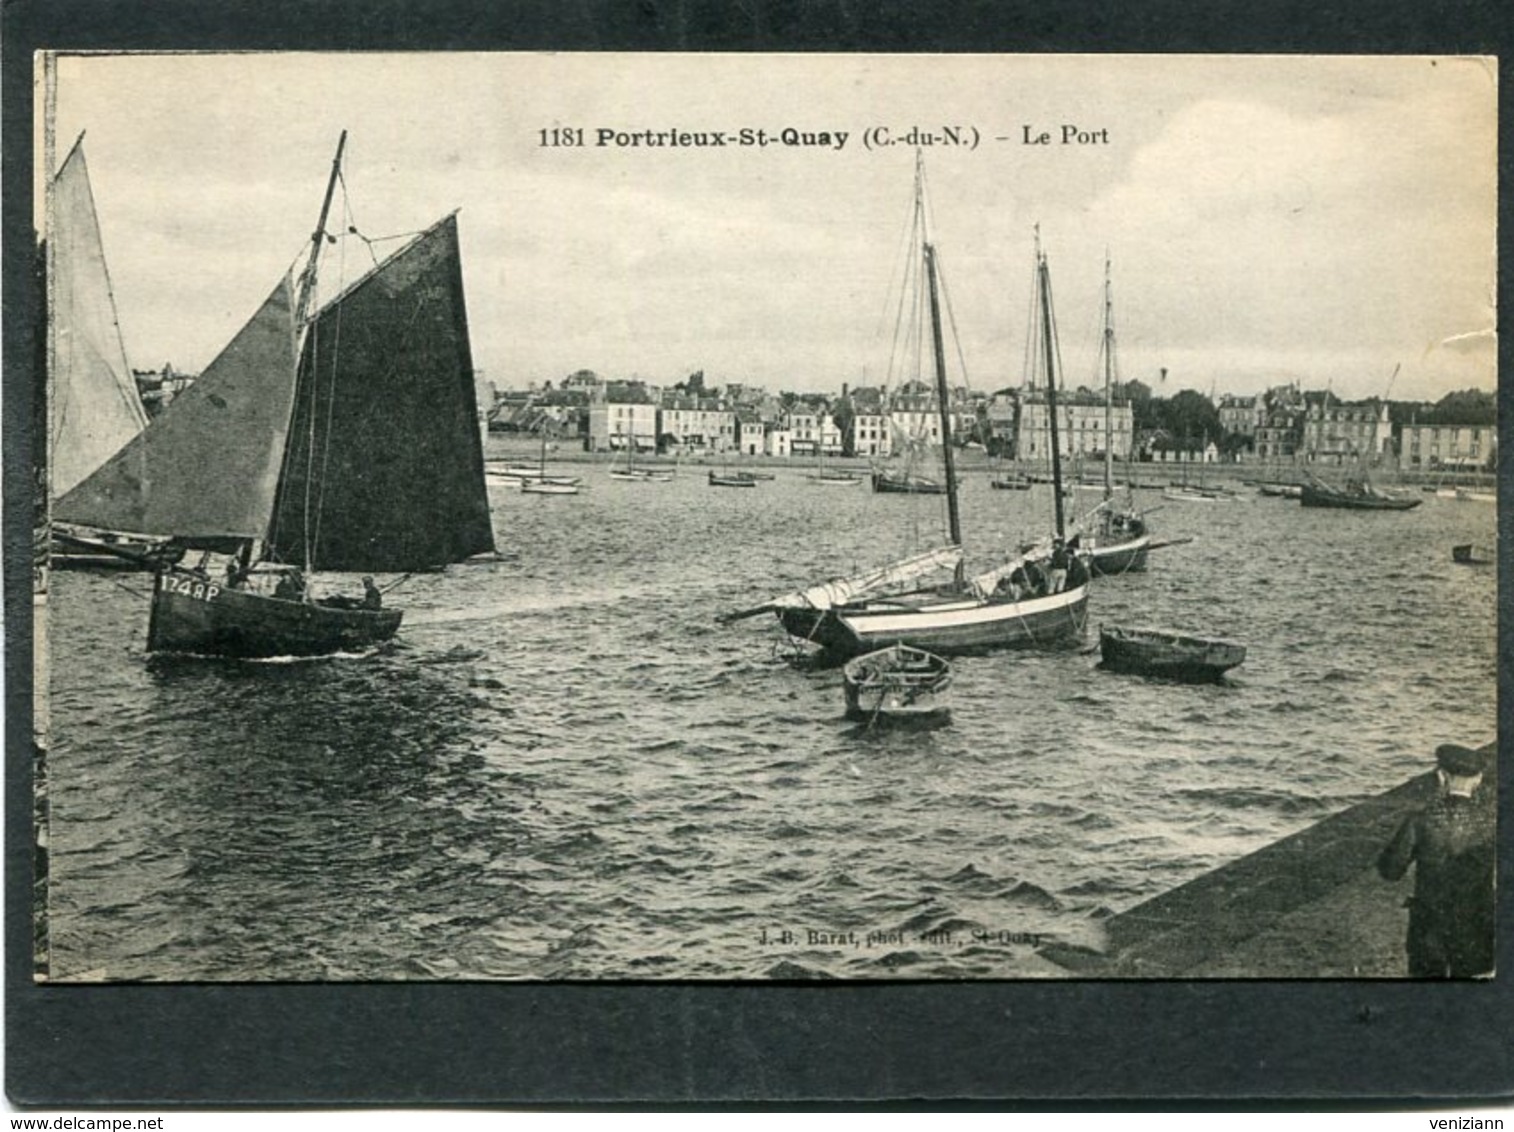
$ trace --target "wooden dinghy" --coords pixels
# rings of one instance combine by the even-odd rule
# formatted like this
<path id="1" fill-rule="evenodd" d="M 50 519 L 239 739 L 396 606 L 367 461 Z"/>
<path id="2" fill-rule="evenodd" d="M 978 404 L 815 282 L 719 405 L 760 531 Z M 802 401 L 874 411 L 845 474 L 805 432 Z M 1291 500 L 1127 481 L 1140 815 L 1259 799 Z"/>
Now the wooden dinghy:
<path id="1" fill-rule="evenodd" d="M 708 486 L 717 487 L 752 488 L 757 486 L 758 480 L 754 474 L 748 472 L 718 473 L 712 470 L 708 472 Z"/>
<path id="2" fill-rule="evenodd" d="M 1229 640 L 1192 635 L 1170 630 L 1114 627 L 1105 627 L 1100 631 L 1102 667 L 1112 670 L 1193 682 L 1211 682 L 1220 680 L 1226 672 L 1244 662 L 1247 652 L 1243 645 Z"/>
<path id="3" fill-rule="evenodd" d="M 856 720 L 913 719 L 944 714 L 947 710 L 942 698 L 952 679 L 950 664 L 939 655 L 901 644 L 897 644 L 853 658 L 843 668 L 847 718 Z"/>
<path id="4" fill-rule="evenodd" d="M 1452 561 L 1457 564 L 1476 566 L 1489 565 L 1495 563 L 1495 554 L 1491 547 L 1470 543 L 1452 546 Z"/>

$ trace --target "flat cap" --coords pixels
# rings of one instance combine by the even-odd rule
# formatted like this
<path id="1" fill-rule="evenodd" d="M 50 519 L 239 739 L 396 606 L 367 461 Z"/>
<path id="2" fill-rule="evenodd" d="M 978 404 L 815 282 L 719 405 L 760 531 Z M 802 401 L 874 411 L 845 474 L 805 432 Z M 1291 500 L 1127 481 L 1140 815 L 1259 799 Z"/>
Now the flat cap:
<path id="1" fill-rule="evenodd" d="M 1437 766 L 1449 774 L 1459 777 L 1469 777 L 1483 773 L 1486 768 L 1486 757 L 1482 751 L 1453 743 L 1445 743 L 1436 748 L 1436 758 Z"/>

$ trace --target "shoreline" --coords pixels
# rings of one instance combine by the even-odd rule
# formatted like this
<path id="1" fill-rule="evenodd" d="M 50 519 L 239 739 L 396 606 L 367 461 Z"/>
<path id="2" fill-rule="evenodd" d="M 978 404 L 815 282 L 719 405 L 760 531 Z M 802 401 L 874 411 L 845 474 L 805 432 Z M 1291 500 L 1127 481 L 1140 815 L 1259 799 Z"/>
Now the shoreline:
<path id="1" fill-rule="evenodd" d="M 1210 486 L 1234 487 L 1258 482 L 1295 484 L 1305 482 L 1304 468 L 1242 463 L 1198 464 L 1117 461 L 1113 468 L 1117 488 L 1128 478 L 1139 488 L 1153 490 L 1186 480 L 1199 480 Z M 745 455 L 734 453 L 678 457 L 648 453 L 636 455 L 636 465 L 648 468 L 713 470 L 732 469 L 791 470 L 803 476 L 820 470 L 820 460 L 806 456 Z M 540 440 L 503 433 L 491 433 L 484 444 L 485 464 L 509 463 L 535 467 L 541 461 Z M 547 465 L 571 464 L 609 467 L 625 461 L 622 452 L 585 452 L 577 440 L 563 440 L 548 454 Z M 954 455 L 958 473 L 998 474 L 1012 470 L 979 450 L 958 450 Z M 1445 479 L 1431 474 L 1383 469 L 1375 473 L 1381 483 L 1407 489 L 1434 486 Z M 873 457 L 825 457 L 826 469 L 868 473 Z M 1496 474 L 1460 475 L 1449 485 L 1475 490 L 1496 491 Z M 1084 466 L 1081 473 L 1064 469 L 1065 482 L 1102 485 L 1102 463 Z M 1310 468 L 1329 482 L 1341 478 L 1348 469 L 1331 464 Z"/>
<path id="2" fill-rule="evenodd" d="M 1102 946 L 1097 949 L 1053 943 L 1037 953 L 1069 976 L 1107 978 L 1406 978 L 1407 899 L 1414 890 L 1413 871 L 1395 883 L 1379 878 L 1375 861 L 1406 815 L 1435 797 L 1435 772 L 1428 771 L 1111 918 L 1102 924 Z M 1481 789 L 1497 791 L 1496 742 L 1485 745 L 1490 767 Z"/>

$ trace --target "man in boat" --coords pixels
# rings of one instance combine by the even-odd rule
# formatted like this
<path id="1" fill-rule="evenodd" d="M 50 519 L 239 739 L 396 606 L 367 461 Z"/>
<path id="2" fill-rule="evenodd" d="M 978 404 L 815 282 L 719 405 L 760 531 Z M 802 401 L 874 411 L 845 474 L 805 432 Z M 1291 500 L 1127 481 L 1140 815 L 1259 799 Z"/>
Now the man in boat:
<path id="1" fill-rule="evenodd" d="M 364 588 L 363 608 L 369 610 L 376 611 L 382 608 L 382 593 L 377 587 L 372 576 L 364 576 L 362 580 Z"/>
<path id="2" fill-rule="evenodd" d="M 301 571 L 297 568 L 292 568 L 284 572 L 276 586 L 273 597 L 287 600 L 298 601 L 303 599 L 305 592 L 305 580 Z"/>
<path id="3" fill-rule="evenodd" d="M 1049 592 L 1053 594 L 1061 592 L 1066 586 L 1072 554 L 1061 538 L 1056 538 L 1054 542 L 1049 564 L 1050 581 Z"/>
<path id="4" fill-rule="evenodd" d="M 1437 796 L 1429 805 L 1407 817 L 1376 863 L 1381 877 L 1398 881 L 1412 864 L 1416 865 L 1406 944 L 1410 977 L 1457 978 L 1491 974 L 1493 967 L 1494 915 L 1494 790 L 1482 788 L 1486 759 L 1482 751 L 1454 744 L 1444 744 L 1436 750 Z"/>

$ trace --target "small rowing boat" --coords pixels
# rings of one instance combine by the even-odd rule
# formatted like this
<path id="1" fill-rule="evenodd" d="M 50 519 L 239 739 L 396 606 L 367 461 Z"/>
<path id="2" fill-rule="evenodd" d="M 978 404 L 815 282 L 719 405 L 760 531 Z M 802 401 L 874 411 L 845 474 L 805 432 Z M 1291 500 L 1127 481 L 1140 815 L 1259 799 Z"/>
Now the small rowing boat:
<path id="1" fill-rule="evenodd" d="M 1230 640 L 1192 635 L 1170 630 L 1135 628 L 1107 627 L 1100 630 L 1102 666 L 1107 669 L 1192 682 L 1214 682 L 1220 680 L 1226 672 L 1244 662 L 1247 652 L 1243 645 Z"/>
<path id="2" fill-rule="evenodd" d="M 952 678 L 949 662 L 937 655 L 901 643 L 854 658 L 843 667 L 847 718 L 869 721 L 885 718 L 920 718 L 947 712 L 941 698 Z"/>

